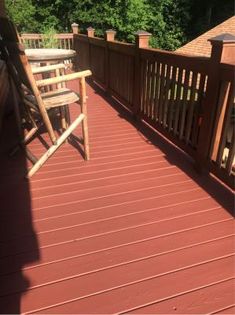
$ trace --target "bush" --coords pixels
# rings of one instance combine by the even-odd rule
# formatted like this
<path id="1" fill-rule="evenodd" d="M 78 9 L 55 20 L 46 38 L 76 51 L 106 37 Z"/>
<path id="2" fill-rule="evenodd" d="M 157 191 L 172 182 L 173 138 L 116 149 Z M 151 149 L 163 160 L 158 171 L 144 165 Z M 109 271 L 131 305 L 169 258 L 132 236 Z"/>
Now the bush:
<path id="1" fill-rule="evenodd" d="M 42 37 L 42 47 L 45 48 L 58 48 L 58 39 L 56 37 L 57 31 L 52 27 L 44 30 Z"/>

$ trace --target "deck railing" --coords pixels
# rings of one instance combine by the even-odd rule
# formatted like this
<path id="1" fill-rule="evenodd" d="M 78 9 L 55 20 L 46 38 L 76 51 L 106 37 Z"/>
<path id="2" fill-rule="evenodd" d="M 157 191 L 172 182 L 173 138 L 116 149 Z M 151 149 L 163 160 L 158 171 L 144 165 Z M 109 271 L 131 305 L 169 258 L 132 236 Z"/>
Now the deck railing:
<path id="1" fill-rule="evenodd" d="M 23 43 L 24 44 L 26 48 L 44 48 L 44 35 L 42 34 L 31 34 L 25 33 L 21 35 L 22 44 Z M 72 49 L 73 47 L 73 34 L 71 33 L 66 33 L 62 34 L 56 34 L 54 38 L 54 42 L 56 47 L 52 47 L 55 48 L 68 49 Z"/>
<path id="2" fill-rule="evenodd" d="M 115 31 L 111 30 L 106 31 L 106 39 L 94 37 L 94 29 L 90 27 L 87 31 L 87 35 L 78 34 L 78 26 L 73 24 L 73 34 L 57 34 L 59 48 L 73 48 L 79 53 L 75 65 L 80 69 L 91 69 L 94 81 L 100 85 L 108 94 L 114 97 L 128 109 L 135 117 L 144 121 L 160 132 L 171 141 L 193 157 L 199 169 L 211 171 L 229 186 L 234 186 L 235 149 L 234 144 L 234 71 L 235 39 L 224 37 L 212 40 L 212 53 L 210 58 L 181 55 L 177 53 L 154 49 L 150 49 L 148 45 L 150 34 L 145 32 L 137 32 L 136 37 L 136 44 L 129 44 L 115 41 Z M 41 47 L 41 34 L 22 34 L 22 40 L 27 43 L 29 47 L 34 48 Z"/>
<path id="3" fill-rule="evenodd" d="M 52 35 L 39 34 L 31 33 L 23 33 L 20 35 L 22 42 L 25 46 L 27 48 L 32 48 L 30 49 L 37 48 L 44 48 L 45 43 L 48 39 L 52 39 L 55 46 L 55 47 L 52 48 L 69 49 L 73 49 L 73 34 L 79 33 L 78 32 L 78 24 L 74 23 L 71 25 L 72 33 L 63 33 Z"/>
<path id="4" fill-rule="evenodd" d="M 234 60 L 230 65 L 224 63 L 231 62 L 231 49 L 235 50 L 235 46 L 231 44 L 231 38 L 227 41 L 226 37 L 213 41 L 214 49 L 210 58 L 190 56 L 149 48 L 148 41 L 151 34 L 144 32 L 138 32 L 135 45 L 115 41 L 115 32 L 111 30 L 106 32 L 106 39 L 94 38 L 94 29 L 88 28 L 88 35 L 74 34 L 74 48 L 78 53 L 77 66 L 81 69 L 91 69 L 94 80 L 110 94 L 123 104 L 133 115 L 149 124 L 194 158 L 199 169 L 209 171 L 213 173 L 230 186 L 234 186 L 234 157 L 235 153 L 233 128 L 234 124 Z M 219 55 L 221 60 L 223 54 L 224 64 L 217 60 Z M 226 51 L 220 48 L 226 46 Z M 229 43 L 229 48 L 225 45 Z"/>
<path id="5" fill-rule="evenodd" d="M 222 179 L 226 180 L 228 174 L 231 181 L 230 185 L 234 184 L 234 177 L 230 174 L 235 174 L 235 157 L 234 159 L 235 153 L 235 98 L 235 65 L 221 64 L 219 68 L 220 80 L 218 95 L 217 111 L 215 116 L 214 131 L 212 137 L 212 145 L 210 149 L 210 170 Z"/>

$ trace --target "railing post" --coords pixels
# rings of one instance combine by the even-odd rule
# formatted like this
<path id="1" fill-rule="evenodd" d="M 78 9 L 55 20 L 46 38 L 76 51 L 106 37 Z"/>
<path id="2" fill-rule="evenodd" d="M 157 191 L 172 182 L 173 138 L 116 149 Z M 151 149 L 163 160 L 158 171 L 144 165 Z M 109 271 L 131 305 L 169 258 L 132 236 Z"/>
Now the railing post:
<path id="1" fill-rule="evenodd" d="M 106 31 L 106 41 L 114 41 L 115 39 L 116 31 L 111 29 L 107 30 Z"/>
<path id="2" fill-rule="evenodd" d="M 210 153 L 212 145 L 213 136 L 219 95 L 220 83 L 219 72 L 220 74 L 220 63 L 234 63 L 235 61 L 234 46 L 235 48 L 235 37 L 229 34 L 222 34 L 222 35 L 209 39 L 211 43 L 212 47 L 210 63 L 208 78 L 207 89 L 205 99 L 203 103 L 203 115 L 201 123 L 197 149 L 196 156 L 196 167 L 199 172 L 207 172 L 209 168 L 208 169 L 208 165 L 210 158 Z"/>
<path id="3" fill-rule="evenodd" d="M 71 26 L 73 35 L 74 34 L 78 34 L 79 29 L 78 28 L 78 24 L 76 23 L 73 23 Z"/>
<path id="4" fill-rule="evenodd" d="M 106 41 L 105 54 L 105 89 L 108 94 L 109 91 L 109 42 L 111 42 L 115 41 L 115 39 L 116 31 L 111 29 L 107 30 L 106 29 L 105 36 Z"/>
<path id="5" fill-rule="evenodd" d="M 94 37 L 95 31 L 95 29 L 91 27 L 88 27 L 87 30 L 87 36 L 90 37 Z"/>
<path id="6" fill-rule="evenodd" d="M 87 33 L 88 49 L 88 57 L 89 69 L 92 70 L 91 59 L 91 47 L 90 40 L 88 39 L 93 38 L 94 38 L 95 34 L 95 29 L 91 27 L 88 27 L 87 29 Z"/>
<path id="7" fill-rule="evenodd" d="M 141 83 L 142 85 L 141 78 L 141 61 L 140 50 L 144 48 L 149 48 L 149 40 L 152 34 L 141 30 L 140 30 L 135 33 L 136 39 L 136 44 L 135 61 L 134 78 L 134 82 L 133 109 L 133 114 L 135 119 L 139 119 L 138 118 L 140 112 L 141 102 Z"/>

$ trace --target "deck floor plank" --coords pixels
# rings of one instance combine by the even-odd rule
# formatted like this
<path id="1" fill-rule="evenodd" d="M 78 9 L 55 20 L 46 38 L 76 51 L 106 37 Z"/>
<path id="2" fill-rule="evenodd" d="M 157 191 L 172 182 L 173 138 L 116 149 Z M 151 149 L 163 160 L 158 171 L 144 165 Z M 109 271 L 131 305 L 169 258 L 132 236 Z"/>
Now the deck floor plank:
<path id="1" fill-rule="evenodd" d="M 153 142 L 141 128 L 136 129 L 135 122 L 117 105 L 111 104 L 91 87 L 88 87 L 89 101 L 88 111 L 91 159 L 88 163 L 84 161 L 76 146 L 65 144 L 28 183 L 21 177 L 28 164 L 20 154 L 12 160 L 0 155 L 5 166 L 0 172 L 5 182 L 1 195 L 1 234 L 0 267 L 0 304 L 2 313 L 73 314 L 144 314 L 163 314 L 228 313 L 233 310 L 234 298 L 234 246 L 235 242 L 234 221 L 231 214 L 233 202 L 232 193 L 210 178 L 198 175 L 194 170 L 192 163 L 184 154 L 156 134 Z M 45 149 L 37 137 L 29 146 L 39 156 Z M 71 110 L 73 117 L 79 111 L 73 104 Z M 42 134 L 42 139 L 47 142 L 49 137 Z M 10 198 L 9 191 L 14 191 L 14 198 Z M 75 135 L 80 136 L 81 131 L 79 127 Z"/>

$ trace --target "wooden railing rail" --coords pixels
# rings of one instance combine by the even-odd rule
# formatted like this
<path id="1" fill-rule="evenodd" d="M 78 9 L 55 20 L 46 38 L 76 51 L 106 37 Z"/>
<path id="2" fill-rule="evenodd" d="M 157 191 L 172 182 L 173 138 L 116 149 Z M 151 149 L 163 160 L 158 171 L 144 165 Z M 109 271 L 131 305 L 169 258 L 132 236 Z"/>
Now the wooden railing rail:
<path id="1" fill-rule="evenodd" d="M 137 118 L 145 121 L 193 157 L 199 170 L 212 172 L 230 186 L 234 186 L 234 135 L 232 131 L 234 126 L 234 71 L 235 39 L 229 35 L 212 39 L 212 53 L 211 58 L 182 55 L 172 52 L 149 48 L 148 44 L 151 34 L 141 31 L 136 34 L 136 45 L 115 41 L 115 32 L 111 30 L 106 31 L 106 39 L 95 38 L 95 29 L 89 27 L 86 35 L 74 34 L 74 48 L 78 53 L 77 66 L 81 69 L 91 69 L 94 81 L 104 88 L 106 92 L 118 100 Z"/>
<path id="2" fill-rule="evenodd" d="M 43 34 L 31 34 L 23 33 L 25 34 L 21 34 L 21 39 L 26 48 L 44 48 L 43 38 Z M 54 48 L 72 49 L 73 47 L 73 34 L 71 33 L 66 33 L 62 34 L 56 34 L 55 37 L 56 43 L 56 47 Z"/>
<path id="3" fill-rule="evenodd" d="M 72 33 L 67 33 L 55 34 L 54 38 L 56 42 L 56 47 L 52 47 L 54 48 L 69 49 L 73 49 L 73 36 L 78 33 L 78 24 L 74 23 L 71 25 L 72 31 Z M 43 34 L 27 33 L 22 33 L 21 36 L 22 43 L 24 44 L 26 48 L 44 48 L 44 39 L 43 41 L 44 36 Z"/>

